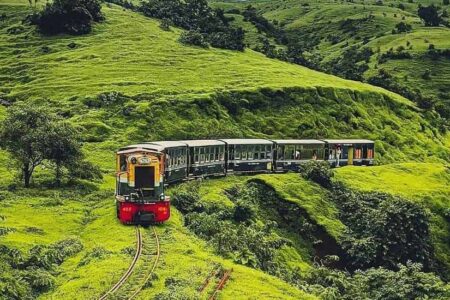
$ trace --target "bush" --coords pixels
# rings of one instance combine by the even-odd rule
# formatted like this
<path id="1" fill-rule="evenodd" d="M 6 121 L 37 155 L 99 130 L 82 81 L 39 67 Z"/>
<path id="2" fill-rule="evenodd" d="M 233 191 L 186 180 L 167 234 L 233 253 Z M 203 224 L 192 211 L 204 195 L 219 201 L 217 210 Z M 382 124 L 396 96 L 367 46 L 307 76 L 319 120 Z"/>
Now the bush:
<path id="1" fill-rule="evenodd" d="M 310 161 L 303 165 L 300 171 L 303 177 L 307 179 L 311 180 L 317 183 L 326 188 L 330 188 L 332 185 L 332 178 L 334 174 L 328 162 Z"/>
<path id="2" fill-rule="evenodd" d="M 342 219 L 349 229 L 343 239 L 343 248 L 347 251 L 349 266 L 353 269 L 363 269 L 380 266 L 395 270 L 398 264 L 405 264 L 409 261 L 420 263 L 428 270 L 434 266 L 434 253 L 431 244 L 429 228 L 429 216 L 422 207 L 408 200 L 381 193 L 362 193 L 335 186 L 332 195 L 339 206 Z"/>
<path id="3" fill-rule="evenodd" d="M 224 15 L 224 11 L 220 9 L 212 9 L 206 0 L 188 0 L 184 1 L 178 0 L 148 0 L 141 3 L 140 10 L 147 16 L 164 20 L 170 20 L 173 25 L 180 27 L 188 31 L 180 36 L 180 42 L 190 45 L 194 45 L 202 47 L 207 47 L 208 42 L 214 47 L 235 50 L 244 50 L 244 31 L 240 28 L 234 28 L 229 25 L 229 19 Z"/>
<path id="4" fill-rule="evenodd" d="M 238 222 L 242 222 L 250 220 L 254 217 L 255 213 L 255 209 L 252 204 L 246 201 L 240 199 L 236 201 L 233 214 L 233 219 Z"/>
<path id="5" fill-rule="evenodd" d="M 184 31 L 180 36 L 179 41 L 184 44 L 187 45 L 191 45 L 198 46 L 204 48 L 208 48 L 208 44 L 205 39 L 203 35 L 199 32 L 195 30 Z"/>
<path id="6" fill-rule="evenodd" d="M 347 272 L 332 270 L 322 267 L 313 270 L 307 278 L 307 282 L 306 291 L 326 299 L 343 299 L 345 300 L 358 299 L 391 300 L 402 299 L 448 299 L 450 295 L 450 288 L 434 274 L 422 272 L 422 265 L 408 262 L 407 264 L 398 266 L 399 272 L 394 272 L 383 268 L 371 269 L 364 271 L 357 271 L 352 275 Z"/>
<path id="7" fill-rule="evenodd" d="M 177 190 L 173 193 L 172 200 L 172 204 L 179 210 L 184 214 L 194 212 L 200 212 L 204 210 L 202 205 L 200 202 L 199 187 L 197 182 L 194 182 L 187 184 L 185 188 Z"/>
<path id="8" fill-rule="evenodd" d="M 104 18 L 101 12 L 101 3 L 97 0 L 55 0 L 46 4 L 45 8 L 41 12 L 36 14 L 31 17 L 31 23 L 37 25 L 42 33 L 50 35 L 65 33 L 76 35 L 85 34 L 91 32 L 92 22 L 101 22 Z"/>
<path id="9" fill-rule="evenodd" d="M 410 32 L 412 30 L 412 26 L 411 25 L 404 22 L 399 22 L 399 23 L 395 25 L 396 31 L 397 33 L 401 33 Z"/>

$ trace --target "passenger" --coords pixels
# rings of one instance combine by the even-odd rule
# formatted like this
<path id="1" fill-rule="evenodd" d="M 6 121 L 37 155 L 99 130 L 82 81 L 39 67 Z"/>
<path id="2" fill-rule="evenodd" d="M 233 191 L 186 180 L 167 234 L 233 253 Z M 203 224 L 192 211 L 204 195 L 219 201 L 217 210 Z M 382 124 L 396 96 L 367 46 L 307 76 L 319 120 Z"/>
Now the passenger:
<path id="1" fill-rule="evenodd" d="M 339 167 L 340 165 L 340 160 L 342 152 L 341 147 L 337 147 L 336 154 L 336 163 L 337 161 L 336 167 Z"/>
<path id="2" fill-rule="evenodd" d="M 317 151 L 315 150 L 314 149 L 312 159 L 315 160 L 317 160 Z"/>
<path id="3" fill-rule="evenodd" d="M 299 151 L 295 151 L 295 160 L 299 160 L 300 158 L 300 152 Z"/>

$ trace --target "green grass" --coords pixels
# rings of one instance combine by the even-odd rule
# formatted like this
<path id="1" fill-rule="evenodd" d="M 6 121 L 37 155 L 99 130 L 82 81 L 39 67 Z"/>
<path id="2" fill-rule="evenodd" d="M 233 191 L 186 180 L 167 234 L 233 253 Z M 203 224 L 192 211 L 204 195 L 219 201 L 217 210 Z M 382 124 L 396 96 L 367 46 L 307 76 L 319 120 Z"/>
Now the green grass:
<path id="1" fill-rule="evenodd" d="M 448 243 L 448 238 L 450 234 L 450 229 L 446 221 L 444 216 L 450 205 L 450 169 L 448 165 L 437 164 L 403 163 L 376 167 L 366 168 L 348 167 L 336 170 L 336 179 L 353 188 L 364 191 L 373 191 L 384 192 L 404 197 L 421 204 L 430 212 L 432 238 L 436 249 L 437 257 L 450 267 L 450 246 Z"/>
<path id="2" fill-rule="evenodd" d="M 375 1 L 365 1 L 339 2 L 327 0 L 311 1 L 289 0 L 287 1 L 251 1 L 243 3 L 229 0 L 227 3 L 215 2 L 214 5 L 228 9 L 234 6 L 243 10 L 249 2 L 256 7 L 269 20 L 279 22 L 288 35 L 294 37 L 307 36 L 309 40 L 314 37 L 320 39 L 318 45 L 309 52 L 320 55 L 323 64 L 341 56 L 343 52 L 351 46 L 364 47 L 369 47 L 376 53 L 371 57 L 370 68 L 364 75 L 365 80 L 374 75 L 382 68 L 388 71 L 403 85 L 419 89 L 425 96 L 432 96 L 444 105 L 449 105 L 450 93 L 448 80 L 450 67 L 448 59 L 442 58 L 434 61 L 424 56 L 430 44 L 434 45 L 436 49 L 450 49 L 450 29 L 443 26 L 439 27 L 425 27 L 417 13 L 417 3 L 424 5 L 435 4 L 449 10 L 448 6 L 442 6 L 442 1 L 437 0 L 427 1 L 415 1 L 415 3 L 406 3 L 409 1 L 383 1 L 383 6 L 375 5 Z M 389 59 L 387 63 L 377 65 L 378 49 L 382 54 L 391 48 L 396 49 L 401 45 L 414 57 L 410 59 Z M 343 21 L 349 19 L 361 19 L 370 15 L 375 16 L 373 20 L 365 22 L 355 30 L 351 32 L 346 32 L 340 27 Z M 405 34 L 392 34 L 392 29 L 400 22 L 405 22 L 412 25 L 413 32 Z M 428 68 L 431 72 L 432 76 L 431 80 L 423 79 L 422 75 Z M 328 40 L 330 36 L 341 37 L 340 42 L 333 44 Z M 249 42 L 258 40 L 254 33 L 254 29 L 247 29 L 254 36 Z M 397 7 L 400 3 L 406 6 L 405 11 Z M 370 39 L 367 45 L 363 43 L 364 38 Z M 413 49 L 407 46 L 408 41 Z M 305 2 L 310 5 L 304 7 Z M 246 28 L 252 24 L 247 23 Z"/>
<path id="3" fill-rule="evenodd" d="M 25 27 L 25 32 L 17 35 L 6 34 L 6 28 L 17 26 L 28 11 L 24 1 L 22 6 L 16 5 L 12 6 L 2 0 L 0 6 L 10 17 L 0 29 L 0 55 L 1 59 L 0 68 L 3 84 L 1 90 L 11 97 L 28 98 L 51 98 L 57 100 L 73 97 L 94 96 L 102 92 L 116 91 L 131 95 L 147 93 L 153 97 L 172 97 L 181 98 L 194 95 L 211 93 L 220 90 L 244 90 L 266 87 L 278 88 L 299 86 L 306 87 L 331 87 L 384 93 L 399 101 L 407 101 L 396 95 L 368 85 L 345 80 L 313 71 L 303 67 L 265 58 L 262 54 L 249 50 L 242 53 L 233 51 L 182 46 L 177 40 L 181 31 L 176 29 L 168 32 L 160 30 L 158 21 L 152 20 L 130 11 L 125 11 L 115 6 L 111 8 L 104 7 L 106 22 L 95 26 L 93 33 L 83 37 L 61 36 L 44 38 L 35 33 L 33 28 Z M 79 47 L 70 50 L 67 45 L 74 41 Z M 44 45 L 51 49 L 49 53 L 41 52 Z"/>
<path id="4" fill-rule="evenodd" d="M 338 240 L 344 231 L 345 227 L 338 218 L 338 211 L 334 204 L 328 200 L 324 191 L 321 187 L 302 178 L 299 174 L 291 173 L 292 174 L 274 175 L 259 175 L 255 177 L 263 181 L 270 186 L 285 200 L 296 204 L 303 208 L 311 218 L 315 220 L 319 225 L 323 226 L 328 233 L 336 239 Z"/>
<path id="5" fill-rule="evenodd" d="M 8 198 L 2 202 L 1 214 L 7 218 L 0 224 L 16 230 L 0 238 L 2 244 L 25 252 L 33 246 L 39 244 L 50 244 L 71 237 L 79 237 L 84 245 L 82 252 L 68 259 L 60 266 L 55 289 L 41 296 L 41 299 L 88 299 L 97 298 L 118 280 L 131 261 L 131 255 L 122 253 L 123 249 L 130 247 L 134 248 L 134 227 L 124 226 L 117 221 L 111 195 L 105 198 L 88 201 L 84 198 L 63 200 L 59 205 L 49 206 L 52 201 L 51 193 L 35 191 L 43 196 L 35 198 L 25 196 Z M 277 299 L 309 299 L 313 298 L 276 278 L 246 267 L 240 266 L 214 255 L 208 245 L 194 236 L 182 226 L 182 216 L 173 208 L 171 221 L 156 228 L 161 239 L 162 260 L 156 270 L 157 278 L 152 281 L 154 287 L 144 290 L 139 299 L 147 299 L 165 291 L 165 279 L 170 278 L 187 280 L 186 291 L 195 291 L 203 282 L 211 270 L 213 263 L 221 264 L 226 268 L 234 268 L 231 279 L 221 294 L 221 299 L 229 299 L 239 294 L 245 298 L 258 297 L 271 297 Z M 110 252 L 104 258 L 93 260 L 85 266 L 79 266 L 80 260 L 95 247 L 102 247 Z M 35 227 L 43 230 L 38 234 L 31 234 L 25 230 L 30 227 Z"/>

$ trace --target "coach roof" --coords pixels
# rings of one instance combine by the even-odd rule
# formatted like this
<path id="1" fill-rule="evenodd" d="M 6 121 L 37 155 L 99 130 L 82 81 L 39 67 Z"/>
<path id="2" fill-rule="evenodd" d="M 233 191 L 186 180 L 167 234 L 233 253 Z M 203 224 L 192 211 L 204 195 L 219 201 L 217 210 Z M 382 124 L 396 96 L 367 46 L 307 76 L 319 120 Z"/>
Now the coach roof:
<path id="1" fill-rule="evenodd" d="M 262 144 L 269 145 L 273 145 L 273 142 L 269 140 L 261 139 L 221 139 L 221 141 L 231 145 L 250 145 L 257 144 L 255 145 Z"/>

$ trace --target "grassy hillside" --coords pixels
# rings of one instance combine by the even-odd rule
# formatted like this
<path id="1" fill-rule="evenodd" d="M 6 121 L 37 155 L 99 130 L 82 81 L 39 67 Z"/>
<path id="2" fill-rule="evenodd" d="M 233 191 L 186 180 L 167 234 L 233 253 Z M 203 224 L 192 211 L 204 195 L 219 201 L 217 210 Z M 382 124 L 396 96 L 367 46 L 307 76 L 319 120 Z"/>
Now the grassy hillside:
<path id="1" fill-rule="evenodd" d="M 94 96 L 103 92 L 117 91 L 128 95 L 147 94 L 152 98 L 166 97 L 182 99 L 200 94 L 210 94 L 217 90 L 245 90 L 265 87 L 278 88 L 301 86 L 306 87 L 328 87 L 366 91 L 381 92 L 399 101 L 406 102 L 401 97 L 364 84 L 344 80 L 290 64 L 264 58 L 260 53 L 249 50 L 244 53 L 182 46 L 177 40 L 181 31 L 174 29 L 169 33 L 160 29 L 158 21 L 149 19 L 133 12 L 124 10 L 117 6 L 104 7 L 106 22 L 95 27 L 93 34 L 80 37 L 63 36 L 44 38 L 34 32 L 34 28 L 20 25 L 23 18 L 30 12 L 26 1 L 15 1 L 15 5 L 10 5 L 11 1 L 1 0 L 0 5 L 8 17 L 1 24 L 0 30 L 1 34 L 0 54 L 1 60 L 0 71 L 2 75 L 2 90 L 8 97 L 65 99 L 76 96 Z M 7 34 L 8 28 L 23 27 L 23 32 L 16 34 Z M 76 44 L 74 49 L 67 47 L 71 42 Z"/>
<path id="2" fill-rule="evenodd" d="M 134 248 L 134 229 L 130 226 L 123 226 L 116 221 L 114 206 L 111 205 L 112 193 L 109 185 L 108 189 L 89 193 L 66 193 L 57 191 L 37 189 L 10 193 L 2 191 L 1 228 L 9 228 L 11 231 L 1 237 L 1 244 L 18 250 L 25 254 L 35 245 L 47 245 L 72 238 L 78 239 L 83 245 L 82 251 L 64 261 L 57 269 L 58 274 L 55 281 L 55 288 L 50 292 L 41 296 L 40 299 L 90 299 L 97 298 L 117 281 L 132 260 L 129 250 Z M 233 268 L 234 272 L 231 280 L 222 294 L 224 299 L 231 298 L 237 295 L 264 297 L 270 296 L 276 299 L 314 299 L 276 278 L 237 264 L 214 255 L 208 246 L 183 227 L 180 214 L 174 208 L 171 220 L 163 226 L 156 228 L 161 238 L 162 250 L 162 261 L 156 271 L 157 277 L 152 282 L 152 288 L 144 290 L 140 297 L 146 299 L 166 292 L 168 279 L 183 282 L 174 293 L 178 295 L 196 295 L 196 290 L 203 282 L 211 271 L 213 264 L 220 264 L 227 268 Z M 31 191 L 36 196 L 32 198 L 28 195 Z M 151 234 L 147 230 L 145 234 Z"/>
<path id="3" fill-rule="evenodd" d="M 379 5 L 374 1 L 363 1 L 339 2 L 323 0 L 319 1 L 290 0 L 288 1 L 239 1 L 217 2 L 213 4 L 226 9 L 239 8 L 242 12 L 248 4 L 254 5 L 265 18 L 279 25 L 292 42 L 296 42 L 300 44 L 308 57 L 321 68 L 330 72 L 332 66 L 326 65 L 334 59 L 341 57 L 345 51 L 355 46 L 359 49 L 367 47 L 373 51 L 369 64 L 369 70 L 364 73 L 364 79 L 368 79 L 377 74 L 380 69 L 388 71 L 398 83 L 412 90 L 417 89 L 426 97 L 433 97 L 440 104 L 439 111 L 448 118 L 448 108 L 449 98 L 448 79 L 449 62 L 448 57 L 430 55 L 429 46 L 441 50 L 449 49 L 450 29 L 443 26 L 439 27 L 425 27 L 417 14 L 417 7 L 419 3 L 423 5 L 435 4 L 449 11 L 449 6 L 442 6 L 442 1 L 416 1 L 412 3 L 405 1 L 382 1 L 383 5 Z M 391 49 L 395 52 L 400 47 L 404 47 L 402 51 L 412 57 L 404 59 L 392 57 L 383 62 L 379 62 L 379 57 Z M 253 29 L 248 31 L 251 38 L 246 41 L 253 47 L 262 46 L 258 39 L 267 35 L 263 32 L 257 32 Z M 393 34 L 392 31 L 400 21 L 412 25 L 412 31 L 407 33 Z M 242 22 L 239 15 L 231 14 L 235 19 L 237 24 L 247 23 L 247 27 L 253 25 L 248 22 Z M 424 74 L 428 69 L 431 77 L 424 78 Z"/>
<path id="4" fill-rule="evenodd" d="M 24 1 L 4 1 L 0 3 L 7 16 L 1 24 L 0 70 L 2 75 L 2 97 L 11 101 L 44 99 L 60 113 L 85 129 L 85 140 L 91 142 L 106 142 L 95 147 L 96 151 L 110 151 L 122 143 L 154 139 L 165 139 L 230 136 L 291 137 L 367 137 L 380 141 L 380 158 L 389 161 L 412 158 L 422 160 L 432 155 L 445 160 L 448 156 L 441 142 L 442 136 L 430 123 L 422 118 L 420 111 L 408 100 L 385 90 L 357 82 L 345 80 L 296 65 L 266 58 L 262 54 L 249 50 L 242 52 L 184 46 L 177 41 L 181 30 L 173 28 L 168 32 L 159 28 L 159 22 L 113 5 L 104 6 L 106 21 L 95 26 L 92 34 L 76 37 L 70 36 L 42 37 L 33 27 L 20 22 L 31 11 Z M 12 34 L 10 28 L 21 28 Z"/>

